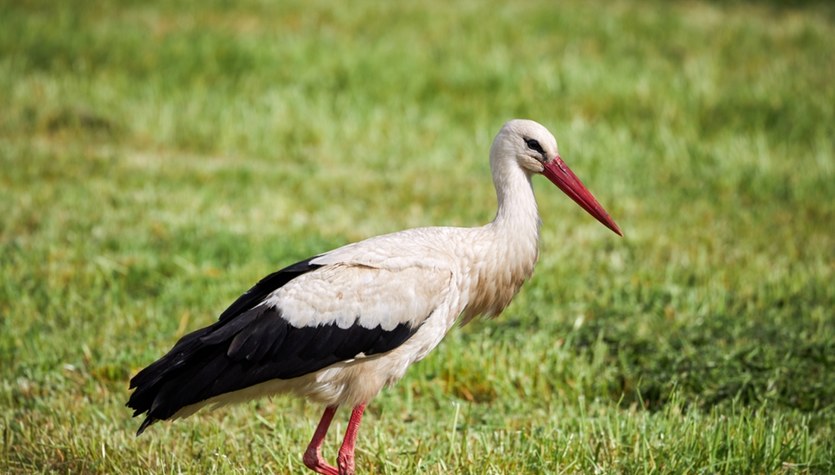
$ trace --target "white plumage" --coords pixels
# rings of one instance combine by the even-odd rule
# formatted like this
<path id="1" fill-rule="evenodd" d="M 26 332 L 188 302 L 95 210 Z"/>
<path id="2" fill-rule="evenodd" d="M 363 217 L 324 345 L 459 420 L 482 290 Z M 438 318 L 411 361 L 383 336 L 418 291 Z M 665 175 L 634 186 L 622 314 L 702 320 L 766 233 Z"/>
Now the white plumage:
<path id="1" fill-rule="evenodd" d="M 414 229 L 375 237 L 330 251 L 268 276 L 227 309 L 216 324 L 183 337 L 168 354 L 138 374 L 131 382 L 136 389 L 128 404 L 139 414 L 149 414 L 139 433 L 156 420 L 184 417 L 209 404 L 219 405 L 288 391 L 328 406 L 303 460 L 312 469 L 323 474 L 352 473 L 354 441 L 364 405 L 385 386 L 400 379 L 410 365 L 428 355 L 458 320 L 465 324 L 480 315 L 498 316 L 531 274 L 537 258 L 540 223 L 530 177 L 542 173 L 611 230 L 621 231 L 559 157 L 556 140 L 542 125 L 522 119 L 506 123 L 491 145 L 490 162 L 498 199 L 498 211 L 492 223 L 476 228 L 438 227 Z M 343 404 L 354 408 L 336 468 L 323 462 L 319 447 L 336 408 Z"/>

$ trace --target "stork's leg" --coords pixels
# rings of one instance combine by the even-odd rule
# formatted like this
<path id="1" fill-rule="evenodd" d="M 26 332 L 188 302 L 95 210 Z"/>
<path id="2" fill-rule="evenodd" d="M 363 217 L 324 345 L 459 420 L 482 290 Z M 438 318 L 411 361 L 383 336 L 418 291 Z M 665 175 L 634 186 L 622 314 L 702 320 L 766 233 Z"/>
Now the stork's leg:
<path id="1" fill-rule="evenodd" d="M 354 475 L 355 471 L 354 453 L 355 445 L 360 423 L 362 418 L 365 407 L 365 403 L 354 407 L 348 424 L 343 442 L 338 453 L 337 462 L 339 470 L 337 475 Z"/>
<path id="2" fill-rule="evenodd" d="M 328 406 L 325 410 L 316 429 L 312 439 L 307 448 L 303 457 L 303 461 L 306 466 L 317 473 L 324 475 L 338 475 L 337 469 L 325 462 L 321 455 L 321 447 L 338 406 Z"/>

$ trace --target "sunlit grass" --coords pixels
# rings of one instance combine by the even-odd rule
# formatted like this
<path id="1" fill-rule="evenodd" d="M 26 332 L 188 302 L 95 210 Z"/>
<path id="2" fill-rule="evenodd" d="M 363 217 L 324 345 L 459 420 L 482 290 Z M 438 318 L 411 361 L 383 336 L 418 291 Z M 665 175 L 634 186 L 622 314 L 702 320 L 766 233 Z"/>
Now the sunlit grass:
<path id="1" fill-rule="evenodd" d="M 543 224 L 541 257 L 535 275 L 501 318 L 456 330 L 431 355 L 372 403 L 360 434 L 358 467 L 364 473 L 826 473 L 835 470 L 835 378 L 835 288 L 831 284 L 835 262 L 835 71 L 833 9 L 827 4 L 618 1 L 592 5 L 585 2 L 362 4 L 338 7 L 330 2 L 177 2 L 0 2 L 0 410 L 0 472 L 282 473 L 302 471 L 301 456 L 321 409 L 292 399 L 275 398 L 155 427 L 138 440 L 126 402 L 128 377 L 166 351 L 185 332 L 211 322 L 228 303 L 261 276 L 297 259 L 375 234 L 423 225 L 478 225 L 492 218 L 495 204 L 486 156 L 492 137 L 504 121 L 517 116 L 539 120 L 557 133 L 561 153 L 625 230 L 619 240 L 552 188 L 536 183 Z M 346 414 L 340 412 L 325 451 L 333 459 Z"/>

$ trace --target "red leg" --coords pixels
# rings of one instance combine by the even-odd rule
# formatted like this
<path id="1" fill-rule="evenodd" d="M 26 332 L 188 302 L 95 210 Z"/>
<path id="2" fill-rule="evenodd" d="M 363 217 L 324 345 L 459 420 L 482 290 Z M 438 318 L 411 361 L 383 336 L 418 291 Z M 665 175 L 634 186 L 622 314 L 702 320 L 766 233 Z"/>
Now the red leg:
<path id="1" fill-rule="evenodd" d="M 342 445 L 338 453 L 337 462 L 339 470 L 337 475 L 354 475 L 355 471 L 354 452 L 356 439 L 358 434 L 359 427 L 365 407 L 365 403 L 354 406 L 346 431 Z"/>
<path id="2" fill-rule="evenodd" d="M 306 466 L 312 470 L 322 475 L 339 475 L 336 468 L 326 463 L 321 455 L 321 447 L 337 408 L 337 406 L 331 406 L 326 408 L 315 431 L 314 435 L 305 452 L 303 457 L 303 461 Z"/>

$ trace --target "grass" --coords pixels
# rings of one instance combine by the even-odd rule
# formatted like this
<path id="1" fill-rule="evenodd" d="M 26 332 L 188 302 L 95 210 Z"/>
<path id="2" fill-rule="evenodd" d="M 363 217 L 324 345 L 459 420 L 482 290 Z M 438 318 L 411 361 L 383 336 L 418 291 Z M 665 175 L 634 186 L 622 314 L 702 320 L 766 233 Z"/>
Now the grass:
<path id="1" fill-rule="evenodd" d="M 359 438 L 358 468 L 370 473 L 832 473 L 835 461 L 835 226 L 835 10 L 826 2 L 618 2 L 494 2 L 359 3 L 349 8 L 326 2 L 0 2 L 0 366 L 0 472 L 297 473 L 320 408 L 287 398 L 260 401 L 159 426 L 137 440 L 126 402 L 128 377 L 160 355 L 184 332 L 207 324 L 253 281 L 287 263 L 369 235 L 422 225 L 477 225 L 491 219 L 495 206 L 486 157 L 492 136 L 509 117 L 535 118 L 557 132 L 562 154 L 620 224 L 627 236 L 619 240 L 552 188 L 538 184 L 543 243 L 536 274 L 501 318 L 453 331 L 438 349 L 372 403 Z M 346 418 L 341 411 L 325 452 L 332 459 Z"/>

